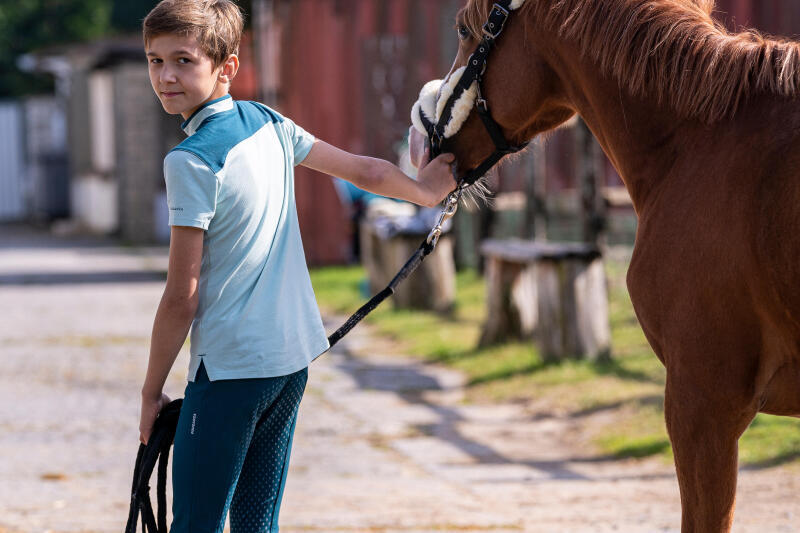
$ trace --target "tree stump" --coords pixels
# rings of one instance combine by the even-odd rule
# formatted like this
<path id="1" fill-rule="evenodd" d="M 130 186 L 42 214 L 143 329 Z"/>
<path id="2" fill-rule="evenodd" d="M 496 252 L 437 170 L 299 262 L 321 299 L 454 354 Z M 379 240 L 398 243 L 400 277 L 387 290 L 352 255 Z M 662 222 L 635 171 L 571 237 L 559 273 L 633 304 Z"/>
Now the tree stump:
<path id="1" fill-rule="evenodd" d="M 592 245 L 564 243 L 548 243 L 512 239 L 508 240 L 486 240 L 480 249 L 487 261 L 487 317 L 481 337 L 481 345 L 496 343 L 512 338 L 536 338 L 545 360 L 560 360 L 566 358 L 604 358 L 610 356 L 610 334 L 606 280 L 601 254 L 597 248 Z"/>
<path id="2" fill-rule="evenodd" d="M 484 324 L 480 340 L 480 346 L 491 345 L 511 339 L 524 339 L 533 338 L 538 321 L 537 294 L 535 262 L 523 260 L 519 261 L 507 258 L 498 245 L 503 241 L 487 240 L 481 245 L 481 253 L 486 257 L 485 274 L 487 289 L 487 318 Z"/>
<path id="3" fill-rule="evenodd" d="M 441 236 L 434 252 L 427 257 L 413 274 L 398 286 L 392 299 L 396 309 L 416 309 L 450 312 L 455 304 L 455 269 L 452 238 L 446 234 Z M 365 220 L 360 226 L 361 260 L 367 272 L 369 280 L 370 292 L 374 294 L 384 289 L 428 235 L 414 232 L 402 232 L 388 237 L 381 235 L 373 221 Z"/>

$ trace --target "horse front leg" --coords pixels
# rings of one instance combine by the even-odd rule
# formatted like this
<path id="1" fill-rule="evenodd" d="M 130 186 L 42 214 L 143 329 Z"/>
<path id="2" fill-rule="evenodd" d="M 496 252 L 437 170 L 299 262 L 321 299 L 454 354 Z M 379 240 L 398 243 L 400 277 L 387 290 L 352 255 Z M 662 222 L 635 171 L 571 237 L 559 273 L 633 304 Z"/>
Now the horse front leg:
<path id="1" fill-rule="evenodd" d="M 734 512 L 738 464 L 738 440 L 755 415 L 755 411 L 743 397 L 726 384 L 722 375 L 717 382 L 705 382 L 701 380 L 676 378 L 668 374 L 665 401 L 666 423 L 673 449 L 680 490 L 682 510 L 682 533 L 718 533 L 730 531 Z"/>

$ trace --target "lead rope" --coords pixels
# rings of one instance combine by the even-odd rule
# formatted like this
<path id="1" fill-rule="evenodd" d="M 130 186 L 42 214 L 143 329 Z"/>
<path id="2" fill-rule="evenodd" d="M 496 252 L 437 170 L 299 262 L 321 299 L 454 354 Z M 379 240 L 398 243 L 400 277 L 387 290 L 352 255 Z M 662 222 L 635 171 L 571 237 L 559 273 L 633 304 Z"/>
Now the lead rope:
<path id="1" fill-rule="evenodd" d="M 448 195 L 444 202 L 444 207 L 435 225 L 416 251 L 409 259 L 385 288 L 374 296 L 360 308 L 338 329 L 327 338 L 331 348 L 346 335 L 362 320 L 383 302 L 387 298 L 394 293 L 397 286 L 416 270 L 425 258 L 433 252 L 443 232 L 443 227 L 446 221 L 453 217 L 457 211 L 463 191 L 467 185 L 463 180 L 455 190 Z"/>
<path id="2" fill-rule="evenodd" d="M 177 399 L 172 401 L 161 409 L 154 423 L 152 432 L 147 444 L 140 444 L 135 463 L 129 512 L 125 533 L 136 533 L 138 519 L 141 514 L 142 533 L 168 533 L 166 489 L 169 452 L 173 443 L 183 399 Z M 149 494 L 150 489 L 149 482 L 157 463 L 158 467 L 157 474 L 157 515 L 154 511 Z"/>

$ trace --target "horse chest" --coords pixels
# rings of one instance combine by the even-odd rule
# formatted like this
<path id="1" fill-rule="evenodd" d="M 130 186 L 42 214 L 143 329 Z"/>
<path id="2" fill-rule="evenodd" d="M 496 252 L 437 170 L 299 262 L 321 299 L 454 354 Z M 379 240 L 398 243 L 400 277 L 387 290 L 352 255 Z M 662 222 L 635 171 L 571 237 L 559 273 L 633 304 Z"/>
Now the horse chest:
<path id="1" fill-rule="evenodd" d="M 627 276 L 627 283 L 631 299 L 639 321 L 652 347 L 663 361 L 666 353 L 680 351 L 693 342 L 700 342 L 709 335 L 726 335 L 729 324 L 736 322 L 740 324 L 752 324 L 752 313 L 748 306 L 749 288 L 742 280 L 740 273 L 747 260 L 742 256 L 733 255 L 725 239 L 720 240 L 720 233 L 711 231 L 706 227 L 695 229 L 681 226 L 682 221 L 676 220 L 672 223 L 662 222 L 654 227 L 644 220 L 640 227 L 635 250 Z"/>

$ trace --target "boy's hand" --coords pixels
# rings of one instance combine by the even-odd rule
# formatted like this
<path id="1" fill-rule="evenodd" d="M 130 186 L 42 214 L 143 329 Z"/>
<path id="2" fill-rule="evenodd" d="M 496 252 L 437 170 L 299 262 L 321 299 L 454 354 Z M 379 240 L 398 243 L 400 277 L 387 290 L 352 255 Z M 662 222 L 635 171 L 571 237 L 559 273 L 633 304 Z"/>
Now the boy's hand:
<path id="1" fill-rule="evenodd" d="M 142 401 L 140 423 L 140 442 L 147 444 L 152 433 L 153 426 L 156 418 L 161 409 L 170 402 L 170 398 L 166 394 L 162 393 L 160 397 L 155 399 L 142 395 Z"/>
<path id="2" fill-rule="evenodd" d="M 428 163 L 429 155 L 429 151 L 426 147 L 421 160 L 423 164 L 420 168 L 417 179 L 421 186 L 428 191 L 430 200 L 427 204 L 433 206 L 443 201 L 448 194 L 457 188 L 457 183 L 453 177 L 452 166 L 456 157 L 452 154 L 442 154 Z"/>

